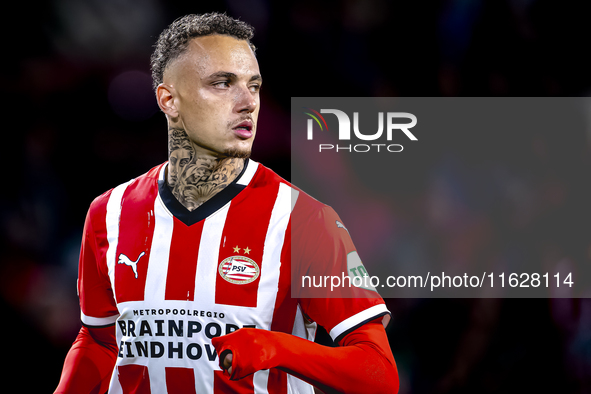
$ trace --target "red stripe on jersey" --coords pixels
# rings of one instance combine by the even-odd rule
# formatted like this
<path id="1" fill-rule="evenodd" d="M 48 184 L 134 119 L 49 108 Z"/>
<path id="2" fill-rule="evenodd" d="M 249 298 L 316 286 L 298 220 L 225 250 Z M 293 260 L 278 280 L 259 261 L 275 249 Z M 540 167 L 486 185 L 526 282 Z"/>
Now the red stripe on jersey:
<path id="1" fill-rule="evenodd" d="M 148 368 L 147 366 L 131 364 L 127 365 L 118 366 L 119 380 L 123 394 L 151 394 L 150 382 Z"/>
<path id="2" fill-rule="evenodd" d="M 283 247 L 281 253 L 281 263 L 277 297 L 275 303 L 271 327 L 271 331 L 278 331 L 288 333 L 292 331 L 296 314 L 297 306 L 297 299 L 291 297 L 291 221 L 290 221 L 286 230 Z M 287 373 L 278 369 L 273 368 L 269 370 L 269 376 L 267 386 L 269 392 L 280 394 L 287 394 Z"/>
<path id="3" fill-rule="evenodd" d="M 278 292 L 275 303 L 273 314 L 273 319 L 271 325 L 271 331 L 276 331 L 288 333 L 292 332 L 296 314 L 297 304 L 297 299 L 291 297 L 291 221 L 290 219 L 285 233 L 285 237 L 281 253 L 281 263 L 278 287 Z"/>
<path id="4" fill-rule="evenodd" d="M 156 180 L 148 177 L 142 177 L 130 184 L 124 192 L 121 204 L 121 211 L 119 225 L 119 235 L 117 249 L 115 257 L 115 289 L 117 302 L 136 301 L 144 300 L 144 292 L 150 251 L 155 223 L 154 210 L 154 202 L 158 192 Z"/>
<path id="5" fill-rule="evenodd" d="M 254 188 L 248 187 L 232 201 L 228 211 L 221 240 L 218 265 L 225 259 L 232 256 L 242 256 L 251 258 L 258 266 L 261 273 L 263 269 L 262 262 L 265 240 L 273 207 L 278 194 L 279 183 L 271 184 L 265 184 L 265 179 L 261 180 L 263 172 L 258 171 L 251 183 L 262 182 L 265 186 Z M 215 300 L 216 304 L 221 304 L 251 307 L 257 307 L 257 296 L 260 279 L 260 275 L 251 283 L 232 283 L 224 279 L 218 272 L 216 276 L 216 283 Z"/>
<path id="6" fill-rule="evenodd" d="M 109 245 L 106 235 L 106 205 L 112 191 L 112 189 L 94 200 L 89 209 L 85 223 L 79 262 L 79 270 L 78 293 L 80 297 L 80 306 L 82 311 L 86 316 L 97 317 L 108 317 L 118 314 L 117 306 L 113 298 L 106 262 L 106 255 Z"/>
<path id="7" fill-rule="evenodd" d="M 223 371 L 218 370 L 214 370 L 214 385 L 213 394 L 225 394 L 229 393 L 244 394 L 252 394 L 254 391 L 254 387 L 253 378 L 254 374 L 239 380 L 231 381 L 227 375 L 224 375 Z"/>
<path id="8" fill-rule="evenodd" d="M 269 374 L 268 378 L 267 387 L 269 393 L 280 394 L 288 394 L 287 385 L 287 373 L 275 368 L 269 369 Z"/>
<path id="9" fill-rule="evenodd" d="M 195 381 L 195 376 L 192 368 L 170 367 L 165 368 L 167 394 L 196 394 Z"/>
<path id="10" fill-rule="evenodd" d="M 204 221 L 188 226 L 175 217 L 174 221 L 172 238 L 170 246 L 170 250 L 165 295 L 165 300 L 183 300 L 194 301 L 195 279 L 200 241 L 202 233 Z"/>
<path id="11" fill-rule="evenodd" d="M 92 220 L 92 225 L 95 237 L 95 241 L 97 262 L 100 270 L 103 275 L 108 278 L 108 272 L 106 260 L 106 256 L 109 245 L 106 235 L 107 231 L 106 226 L 106 217 L 107 213 L 106 206 L 113 190 L 112 189 L 102 195 L 94 201 L 88 213 Z"/>

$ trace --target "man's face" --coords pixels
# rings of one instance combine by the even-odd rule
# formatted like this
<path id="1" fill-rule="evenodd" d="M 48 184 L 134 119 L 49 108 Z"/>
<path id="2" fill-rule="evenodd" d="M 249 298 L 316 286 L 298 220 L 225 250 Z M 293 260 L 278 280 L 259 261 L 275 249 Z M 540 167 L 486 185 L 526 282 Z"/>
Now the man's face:
<path id="1" fill-rule="evenodd" d="M 172 119 L 173 126 L 184 128 L 192 142 L 197 146 L 198 154 L 207 154 L 219 157 L 233 156 L 244 157 L 250 154 L 255 135 L 260 103 L 259 91 L 262 81 L 257 61 L 253 52 L 246 41 L 223 35 L 212 35 L 192 39 L 186 51 L 167 68 L 164 74 L 164 83 L 173 86 L 176 94 L 174 98 L 179 115 L 177 119 Z"/>

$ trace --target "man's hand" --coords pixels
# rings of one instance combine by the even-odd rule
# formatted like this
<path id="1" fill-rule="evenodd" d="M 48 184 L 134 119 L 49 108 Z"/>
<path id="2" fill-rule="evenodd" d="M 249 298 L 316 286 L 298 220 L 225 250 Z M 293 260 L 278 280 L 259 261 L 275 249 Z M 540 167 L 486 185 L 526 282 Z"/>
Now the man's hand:
<path id="1" fill-rule="evenodd" d="M 261 329 L 251 328 L 242 328 L 234 332 L 220 337 L 216 337 L 212 339 L 212 343 L 220 357 L 220 368 L 228 371 L 231 380 L 236 380 L 241 379 L 257 371 L 276 367 L 279 342 L 282 336 L 288 336 L 288 334 L 273 332 Z"/>

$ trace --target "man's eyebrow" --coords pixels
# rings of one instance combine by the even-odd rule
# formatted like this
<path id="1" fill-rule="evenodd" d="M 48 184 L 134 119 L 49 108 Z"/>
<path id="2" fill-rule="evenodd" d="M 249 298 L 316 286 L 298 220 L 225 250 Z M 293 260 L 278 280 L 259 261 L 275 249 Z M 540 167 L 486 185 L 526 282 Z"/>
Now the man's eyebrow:
<path id="1" fill-rule="evenodd" d="M 224 78 L 232 79 L 236 79 L 237 77 L 238 76 L 234 73 L 222 71 L 211 74 L 207 78 L 207 79 Z"/>

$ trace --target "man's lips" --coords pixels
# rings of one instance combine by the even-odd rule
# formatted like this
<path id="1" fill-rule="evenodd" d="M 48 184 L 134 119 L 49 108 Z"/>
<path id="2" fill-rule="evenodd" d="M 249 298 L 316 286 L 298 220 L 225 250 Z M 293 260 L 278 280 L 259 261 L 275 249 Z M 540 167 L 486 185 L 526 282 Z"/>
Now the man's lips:
<path id="1" fill-rule="evenodd" d="M 248 120 L 241 122 L 232 128 L 237 135 L 242 138 L 247 139 L 252 137 L 253 133 L 252 134 L 253 125 L 252 121 Z"/>

